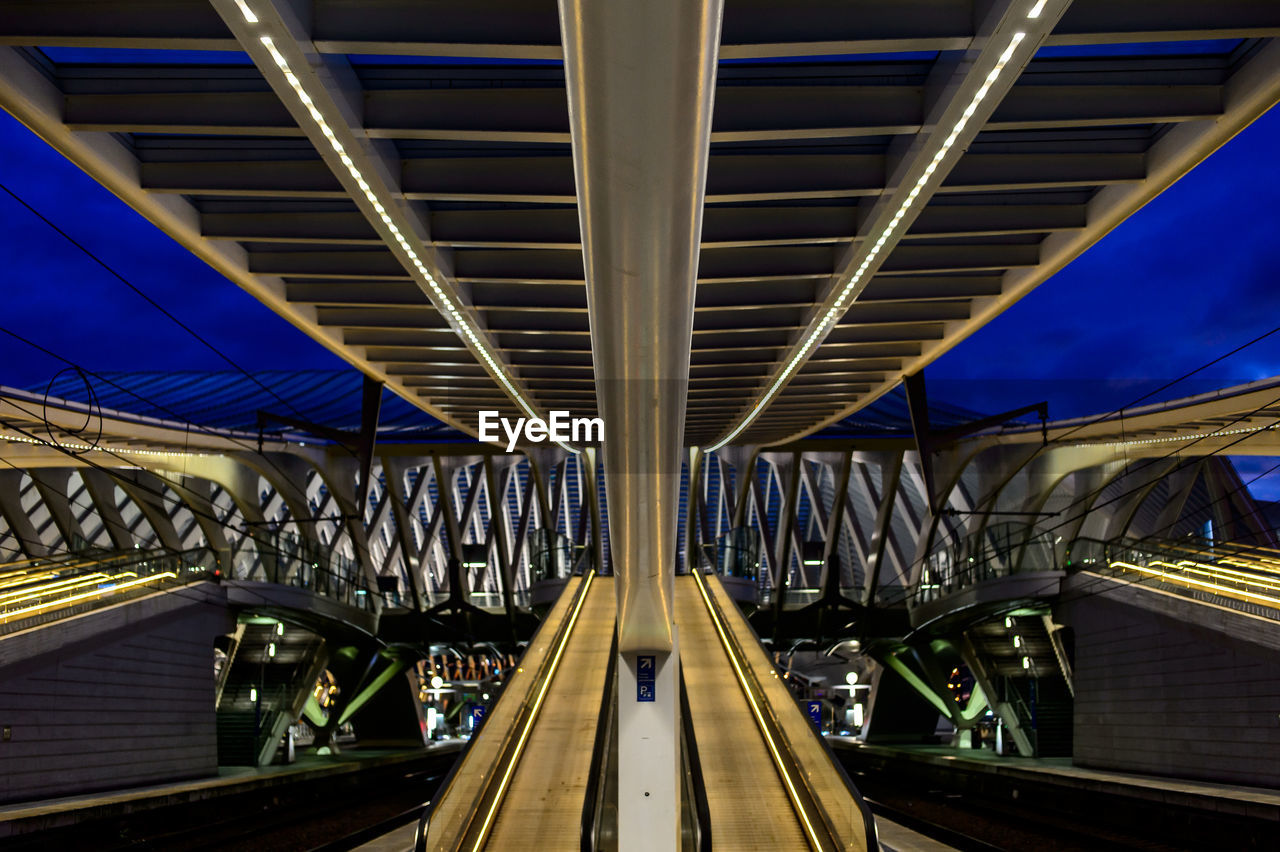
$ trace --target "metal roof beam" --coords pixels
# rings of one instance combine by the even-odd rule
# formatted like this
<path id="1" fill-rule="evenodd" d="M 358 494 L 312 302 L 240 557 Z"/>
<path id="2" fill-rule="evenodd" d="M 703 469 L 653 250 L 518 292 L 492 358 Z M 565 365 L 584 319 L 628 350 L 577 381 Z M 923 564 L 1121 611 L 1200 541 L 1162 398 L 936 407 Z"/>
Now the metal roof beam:
<path id="1" fill-rule="evenodd" d="M 407 205 L 399 186 L 399 164 L 393 152 L 377 146 L 361 133 L 364 126 L 362 88 L 343 58 L 321 57 L 310 42 L 310 23 L 297 19 L 295 7 L 286 0 L 211 0 L 221 17 L 323 160 L 325 166 L 384 241 L 406 273 L 410 275 L 476 358 L 485 366 L 514 407 L 532 416 L 539 414 L 536 401 L 524 388 L 468 303 L 467 294 L 451 279 L 450 261 L 431 246 L 425 222 Z"/>
<path id="2" fill-rule="evenodd" d="M 1067 7 L 1070 0 L 1013 0 L 993 3 L 977 31 L 974 46 L 950 71 L 920 133 L 916 136 L 889 173 L 888 189 L 878 200 L 859 232 L 865 239 L 850 247 L 837 264 L 827 294 L 758 395 L 746 405 L 737 423 L 716 440 L 714 449 L 739 438 L 774 400 L 798 368 L 807 360 L 889 257 L 928 200 L 952 174 L 967 147 L 978 134 Z M 794 438 L 798 435 L 774 435 L 753 435 L 754 439 Z"/>

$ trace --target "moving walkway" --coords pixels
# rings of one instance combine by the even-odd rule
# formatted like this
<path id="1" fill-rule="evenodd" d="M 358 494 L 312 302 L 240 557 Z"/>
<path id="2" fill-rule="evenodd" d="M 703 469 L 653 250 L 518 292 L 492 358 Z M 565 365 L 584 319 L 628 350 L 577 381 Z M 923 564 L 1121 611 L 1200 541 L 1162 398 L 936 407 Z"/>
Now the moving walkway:
<path id="1" fill-rule="evenodd" d="M 590 575 L 572 578 L 535 637 L 484 724 L 420 821 L 414 847 L 423 850 L 616 849 L 616 685 L 615 595 L 612 578 Z M 876 849 L 870 813 L 782 681 L 753 633 L 715 577 L 677 577 L 675 616 L 681 639 L 683 752 L 682 849 Z"/>
<path id="2" fill-rule="evenodd" d="M 180 552 L 127 550 L 88 556 L 74 556 L 0 564 L 0 636 L 159 590 L 172 589 L 187 583 L 208 578 L 208 570 L 202 564 L 210 560 L 210 554 L 203 550 Z"/>

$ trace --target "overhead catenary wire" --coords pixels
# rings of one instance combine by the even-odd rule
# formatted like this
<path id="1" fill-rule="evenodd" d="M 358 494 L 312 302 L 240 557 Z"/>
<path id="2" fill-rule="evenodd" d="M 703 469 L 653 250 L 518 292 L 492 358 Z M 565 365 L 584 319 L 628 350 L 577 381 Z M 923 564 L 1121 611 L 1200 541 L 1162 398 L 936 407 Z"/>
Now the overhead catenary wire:
<path id="1" fill-rule="evenodd" d="M 79 463 L 99 471 L 115 479 L 119 479 L 117 470 L 100 464 L 55 443 L 45 442 L 33 433 L 10 422 L 0 421 L 7 428 L 23 436 L 34 440 L 73 458 Z M 200 509 L 187 501 L 176 498 L 176 504 L 192 512 L 193 516 L 213 521 L 222 527 L 226 527 L 225 520 Z M 163 503 L 174 499 L 164 493 L 139 482 L 130 482 L 129 486 L 158 499 Z M 331 520 L 338 523 L 349 518 L 345 515 L 303 519 L 287 518 L 278 523 L 304 523 Z M 126 458 L 112 449 L 100 448 L 99 451 L 117 459 L 130 468 L 140 468 L 134 460 Z M 23 469 L 0 455 L 0 461 L 17 470 L 26 473 Z M 248 527 L 257 526 L 245 518 L 243 534 L 249 535 Z M 31 412 L 10 400 L 10 404 L 27 413 Z"/>
<path id="2" fill-rule="evenodd" d="M 232 367 L 293 412 L 297 416 L 304 417 L 290 402 L 255 376 L 193 328 L 184 322 L 109 264 L 101 257 L 51 220 L 4 183 L 0 181 L 0 188 L 24 208 L 88 257 L 172 322 Z"/>
<path id="3" fill-rule="evenodd" d="M 144 396 L 133 389 L 85 368 L 76 362 L 57 353 L 21 334 L 1 325 L 0 331 L 50 357 L 62 362 L 86 375 L 111 387 L 167 415 L 188 427 L 188 441 L 190 429 L 194 428 L 199 434 L 227 440 L 260 457 L 280 475 L 288 480 L 288 475 L 268 453 L 260 452 L 255 443 L 238 437 L 229 430 L 223 431 L 200 425 L 170 408 Z M 46 425 L 52 435 L 53 428 L 43 414 L 32 417 Z M 9 402 L 17 407 L 14 397 L 4 396 Z M 128 464 L 137 464 L 133 460 Z"/>
<path id="4" fill-rule="evenodd" d="M 1070 436 L 1087 427 L 1117 417 L 1121 418 L 1123 428 L 1123 413 L 1140 403 L 1280 332 L 1280 326 L 1276 326 L 1146 393 L 1125 405 L 1088 419 L 1046 443 L 1036 454 L 1065 443 Z M 1253 417 L 1260 412 L 1280 402 L 1278 397 L 1207 434 L 1187 437 L 1188 443 L 1179 446 L 1168 455 L 1145 458 L 1138 464 L 1145 468 L 1166 460 L 1172 456 L 1180 456 L 1187 447 L 1218 435 L 1230 426 Z M 1080 496 L 1053 514 L 1058 516 L 1085 499 L 1093 509 L 1093 499 L 1109 486 L 1104 485 Z M 1270 427 L 1264 426 L 1247 433 L 1223 447 L 1196 459 L 1216 455 Z M 1148 487 L 1166 475 L 1162 475 L 1140 484 L 1103 504 L 1108 505 L 1118 499 L 1122 499 L 1135 491 Z M 1001 488 L 997 488 L 974 503 L 975 508 L 988 504 L 997 499 Z M 1077 515 L 1066 519 L 1061 523 L 1049 528 L 1050 532 L 1081 517 Z M 928 554 L 923 554 L 918 565 L 928 558 Z M 1134 474 L 1126 465 L 1126 476 Z"/>

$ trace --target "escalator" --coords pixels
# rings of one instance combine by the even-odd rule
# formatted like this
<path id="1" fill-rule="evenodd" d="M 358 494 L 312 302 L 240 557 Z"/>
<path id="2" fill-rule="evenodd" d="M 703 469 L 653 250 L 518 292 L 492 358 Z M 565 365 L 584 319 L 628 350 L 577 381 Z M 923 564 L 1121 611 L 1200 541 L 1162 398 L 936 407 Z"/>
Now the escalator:
<path id="1" fill-rule="evenodd" d="M 577 849 L 581 844 L 583 804 L 587 797 L 600 703 L 609 675 L 616 610 L 612 578 L 590 575 L 572 578 L 529 646 L 502 695 L 426 817 L 419 849 Z"/>
<path id="2" fill-rule="evenodd" d="M 705 785 L 711 832 L 718 849 L 876 849 L 873 822 L 867 807 L 800 708 L 747 623 L 717 578 L 698 575 L 676 578 L 676 623 L 680 632 L 682 670 L 688 687 L 688 703 Z"/>
<path id="3" fill-rule="evenodd" d="M 608 850 L 617 849 L 617 761 L 616 604 L 612 577 L 572 578 L 532 642 L 488 719 L 419 823 L 414 848 L 421 850 Z M 715 578 L 681 577 L 677 578 L 675 619 L 680 631 L 682 751 L 680 849 L 875 849 L 870 813 L 777 674 L 748 625 Z"/>

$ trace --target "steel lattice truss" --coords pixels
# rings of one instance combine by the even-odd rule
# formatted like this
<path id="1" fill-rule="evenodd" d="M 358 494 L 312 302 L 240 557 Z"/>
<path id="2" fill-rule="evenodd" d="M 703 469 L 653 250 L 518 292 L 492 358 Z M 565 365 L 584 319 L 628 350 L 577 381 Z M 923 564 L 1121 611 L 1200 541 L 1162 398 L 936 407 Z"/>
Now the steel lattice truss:
<path id="1" fill-rule="evenodd" d="M 213 550 L 234 579 L 265 579 L 281 534 L 349 564 L 403 605 L 430 605 L 449 593 L 448 559 L 468 563 L 465 592 L 488 605 L 500 605 L 508 590 L 519 604 L 533 583 L 534 530 L 550 530 L 597 565 L 609 565 L 608 514 L 600 470 L 592 471 L 586 456 L 549 450 L 533 457 L 503 454 L 475 444 L 380 443 L 366 500 L 358 506 L 358 463 L 346 449 L 288 434 L 267 440 L 259 453 L 245 434 L 94 409 L 93 443 L 85 445 L 85 405 L 54 399 L 37 405 L 30 393 L 4 389 L 0 396 L 0 561 L 62 554 L 77 548 Z M 937 454 L 932 498 L 911 436 L 902 434 L 803 442 L 753 455 L 738 451 L 702 456 L 684 478 L 681 564 L 717 559 L 714 545 L 734 528 L 746 528 L 759 556 L 759 591 L 774 596 L 782 585 L 803 599 L 822 586 L 828 565 L 838 567 L 840 588 L 867 605 L 900 605 L 935 553 L 966 554 L 1011 522 L 1051 534 L 1063 551 L 1074 538 L 1173 538 L 1200 531 L 1208 520 L 1222 539 L 1274 546 L 1272 526 L 1222 451 L 1276 456 L 1275 383 L 1257 383 L 1135 411 L 1125 434 L 1112 421 L 1049 424 L 1047 444 L 1038 429 L 989 430 L 944 448 Z"/>

